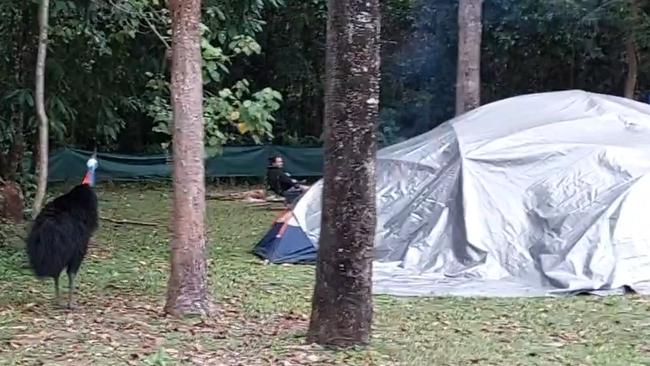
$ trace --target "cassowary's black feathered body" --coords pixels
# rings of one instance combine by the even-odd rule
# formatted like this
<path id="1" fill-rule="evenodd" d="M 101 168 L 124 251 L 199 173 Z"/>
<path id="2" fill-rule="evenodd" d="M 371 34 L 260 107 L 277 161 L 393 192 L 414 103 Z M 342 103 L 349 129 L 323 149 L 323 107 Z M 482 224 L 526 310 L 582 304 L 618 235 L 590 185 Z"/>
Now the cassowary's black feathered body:
<path id="1" fill-rule="evenodd" d="M 66 269 L 69 281 L 69 287 L 68 308 L 72 307 L 72 301 L 74 285 L 74 279 L 86 254 L 90 238 L 98 227 L 97 197 L 92 187 L 86 184 L 82 184 L 74 187 L 70 192 L 58 197 L 46 205 L 36 218 L 27 239 L 27 252 L 30 264 L 37 277 L 50 277 L 54 279 L 57 303 L 59 299 L 59 277 L 62 271 Z"/>

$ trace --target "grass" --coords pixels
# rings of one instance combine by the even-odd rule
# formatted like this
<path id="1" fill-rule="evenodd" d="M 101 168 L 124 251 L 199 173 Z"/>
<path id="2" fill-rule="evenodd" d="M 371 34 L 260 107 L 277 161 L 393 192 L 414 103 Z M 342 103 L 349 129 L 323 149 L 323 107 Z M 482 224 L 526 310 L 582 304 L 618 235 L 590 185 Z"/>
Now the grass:
<path id="1" fill-rule="evenodd" d="M 589 296 L 549 299 L 462 299 L 458 298 L 412 299 L 376 296 L 373 342 L 370 348 L 335 352 L 304 344 L 314 275 L 312 266 L 287 266 L 265 265 L 250 253 L 250 249 L 268 228 L 274 216 L 273 212 L 247 207 L 242 203 L 209 201 L 208 219 L 210 275 L 212 293 L 222 310 L 219 316 L 211 320 L 192 319 L 181 321 L 170 319 L 162 314 L 168 270 L 168 231 L 170 192 L 168 188 L 147 186 L 114 187 L 102 186 L 99 191 L 102 216 L 160 223 L 157 227 L 114 224 L 104 220 L 78 279 L 78 308 L 75 312 L 52 308 L 52 283 L 37 281 L 26 267 L 23 250 L 0 244 L 0 365 L 170 365 L 193 364 L 230 365 L 535 365 L 650 365 L 650 300 L 636 296 L 598 298 Z"/>

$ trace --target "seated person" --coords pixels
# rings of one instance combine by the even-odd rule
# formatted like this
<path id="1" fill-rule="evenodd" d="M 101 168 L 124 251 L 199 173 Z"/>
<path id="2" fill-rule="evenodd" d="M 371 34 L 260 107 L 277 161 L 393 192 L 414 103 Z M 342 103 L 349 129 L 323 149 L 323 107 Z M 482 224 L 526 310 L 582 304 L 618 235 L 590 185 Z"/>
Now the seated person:
<path id="1" fill-rule="evenodd" d="M 269 160 L 269 166 L 267 169 L 267 179 L 270 190 L 286 199 L 290 203 L 291 203 L 305 192 L 310 187 L 299 184 L 299 182 L 291 177 L 289 173 L 286 173 L 283 169 L 283 159 L 279 156 L 272 156 Z"/>

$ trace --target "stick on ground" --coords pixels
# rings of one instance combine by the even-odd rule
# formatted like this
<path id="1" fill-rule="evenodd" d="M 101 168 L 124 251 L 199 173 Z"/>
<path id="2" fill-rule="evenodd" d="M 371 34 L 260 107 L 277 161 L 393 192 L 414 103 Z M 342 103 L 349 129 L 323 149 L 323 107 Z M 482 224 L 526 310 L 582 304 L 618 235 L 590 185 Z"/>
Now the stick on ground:
<path id="1" fill-rule="evenodd" d="M 114 223 L 119 224 L 129 225 L 129 224 L 133 225 L 148 226 L 161 226 L 159 223 L 151 222 L 136 221 L 132 220 L 121 219 L 117 219 L 104 217 L 100 217 L 100 219 Z"/>

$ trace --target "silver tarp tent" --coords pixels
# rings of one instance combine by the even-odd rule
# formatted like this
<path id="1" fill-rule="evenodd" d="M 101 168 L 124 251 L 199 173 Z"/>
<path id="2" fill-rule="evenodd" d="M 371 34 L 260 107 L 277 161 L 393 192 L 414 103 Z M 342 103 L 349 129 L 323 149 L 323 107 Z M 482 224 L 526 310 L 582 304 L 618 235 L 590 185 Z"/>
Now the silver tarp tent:
<path id="1" fill-rule="evenodd" d="M 650 290 L 650 217 L 646 212 L 650 205 L 650 106 L 623 98 L 572 90 L 519 96 L 486 105 L 447 122 L 427 133 L 383 149 L 378 153 L 377 184 L 378 223 L 375 246 L 374 293 L 410 296 L 443 295 L 474 296 L 546 296 L 586 292 L 600 294 L 619 293 L 626 289 L 648 294 Z M 293 216 L 314 245 L 318 245 L 322 184 L 319 180 L 296 205 Z"/>

